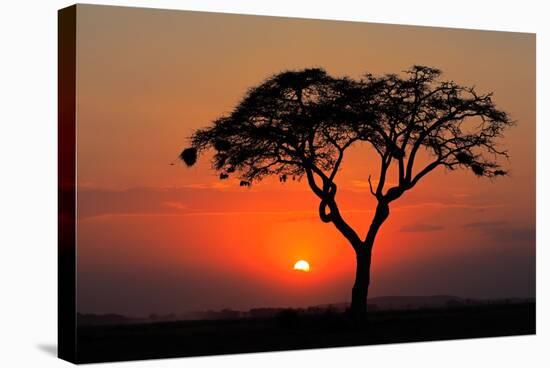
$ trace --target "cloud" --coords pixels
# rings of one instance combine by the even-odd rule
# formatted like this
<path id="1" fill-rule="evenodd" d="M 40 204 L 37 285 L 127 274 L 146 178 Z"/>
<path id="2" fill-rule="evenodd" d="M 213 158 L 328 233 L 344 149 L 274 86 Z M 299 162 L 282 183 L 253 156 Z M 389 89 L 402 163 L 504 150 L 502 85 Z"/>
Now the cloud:
<path id="1" fill-rule="evenodd" d="M 453 197 L 458 198 L 467 198 L 472 197 L 472 195 L 468 193 L 456 193 L 452 194 Z"/>
<path id="2" fill-rule="evenodd" d="M 368 190 L 369 190 L 369 185 L 368 181 L 362 180 L 351 180 L 351 187 L 355 189 Z M 373 182 L 373 186 L 377 186 L 377 182 Z"/>
<path id="3" fill-rule="evenodd" d="M 507 225 L 508 223 L 504 221 L 479 221 L 477 222 L 472 222 L 462 225 L 462 227 L 469 228 L 492 228 Z"/>
<path id="4" fill-rule="evenodd" d="M 416 223 L 418 224 L 412 224 L 406 225 L 401 227 L 400 231 L 403 232 L 429 232 L 438 231 L 444 229 L 444 227 L 440 225 L 436 225 L 426 224 Z"/>
<path id="5" fill-rule="evenodd" d="M 476 222 L 469 222 L 461 226 L 465 228 L 471 228 L 480 230 L 483 233 L 497 243 L 532 243 L 534 244 L 536 236 L 536 230 L 535 226 L 511 226 L 510 222 L 502 221 L 480 221 Z"/>
<path id="6" fill-rule="evenodd" d="M 497 243 L 520 243 L 528 245 L 535 245 L 536 239 L 536 229 L 533 225 L 533 227 L 508 227 L 496 228 L 488 231 L 488 235 Z"/>
<path id="7" fill-rule="evenodd" d="M 232 180 L 234 181 L 229 182 L 229 181 L 224 182 L 214 181 L 216 182 L 206 183 L 202 183 L 188 184 L 181 187 L 179 188 L 200 189 L 227 189 L 235 187 L 237 187 L 236 181 Z"/>
<path id="8" fill-rule="evenodd" d="M 433 202 L 422 202 L 411 204 L 405 205 L 395 206 L 395 210 L 413 210 L 421 208 L 426 208 L 449 209 L 461 209 L 477 211 L 483 211 L 488 209 L 492 209 L 506 207 L 506 205 L 500 204 L 479 204 L 457 203 Z"/>
<path id="9" fill-rule="evenodd" d="M 222 190 L 212 187 L 186 187 L 158 188 L 145 187 L 120 190 L 103 188 L 87 189 L 79 188 L 78 193 L 77 211 L 79 220 L 102 216 L 176 216 L 257 214 L 261 215 L 265 214 L 284 215 L 290 221 L 299 221 L 315 217 L 318 204 L 313 195 L 304 196 L 303 192 L 288 190 L 284 195 L 241 188 L 237 190 Z"/>
<path id="10" fill-rule="evenodd" d="M 311 214 L 311 211 L 307 212 L 309 213 L 303 212 L 295 212 L 281 213 L 286 215 L 286 216 L 280 219 L 274 221 L 284 223 L 303 222 L 318 221 L 319 217 L 315 214 Z"/>
<path id="11" fill-rule="evenodd" d="M 350 183 L 351 185 L 345 189 L 354 192 L 359 192 L 370 191 L 370 186 L 368 180 L 351 180 Z M 378 185 L 379 181 L 376 179 L 371 179 L 372 185 L 375 190 Z M 397 183 L 388 181 L 386 181 L 385 184 L 386 187 L 391 187 L 397 185 Z"/>
<path id="12" fill-rule="evenodd" d="M 162 203 L 164 206 L 176 209 L 183 210 L 187 209 L 189 207 L 185 204 L 180 202 L 174 201 L 164 201 L 166 202 L 162 202 Z"/>

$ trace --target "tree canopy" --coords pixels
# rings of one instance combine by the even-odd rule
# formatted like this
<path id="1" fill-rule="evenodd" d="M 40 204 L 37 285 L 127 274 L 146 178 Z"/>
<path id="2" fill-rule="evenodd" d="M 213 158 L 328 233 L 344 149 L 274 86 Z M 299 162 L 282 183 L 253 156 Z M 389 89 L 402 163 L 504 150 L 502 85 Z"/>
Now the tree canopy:
<path id="1" fill-rule="evenodd" d="M 191 148 L 182 152 L 181 157 L 187 164 L 194 164 L 197 154 L 209 148 L 214 148 L 213 166 L 223 179 L 236 172 L 241 179 L 248 182 L 258 181 L 269 175 L 278 175 L 282 178 L 303 176 L 305 166 L 314 166 L 331 174 L 338 169 L 340 152 L 359 140 L 370 142 L 386 163 L 394 160 L 403 166 L 400 178 L 401 184 L 413 185 L 421 178 L 413 175 L 414 160 L 419 149 L 426 148 L 435 158 L 432 166 L 441 165 L 449 169 L 468 166 L 476 175 L 491 177 L 505 174 L 496 160 L 496 156 L 507 156 L 506 151 L 498 150 L 495 138 L 501 137 L 503 130 L 513 123 L 505 112 L 496 108 L 491 98 L 492 94 L 477 94 L 474 88 L 461 86 L 451 81 L 437 81 L 441 73 L 438 69 L 421 66 L 415 66 L 405 72 L 405 78 L 391 73 L 379 77 L 369 74 L 357 81 L 347 78 L 333 78 L 321 69 L 308 69 L 278 73 L 250 91 L 231 113 L 216 120 L 207 128 L 198 130 L 191 136 Z M 465 129 L 469 118 L 478 117 L 477 125 Z"/>
<path id="2" fill-rule="evenodd" d="M 376 189 L 369 180 L 371 194 L 382 204 L 388 204 L 416 185 L 420 179 L 436 168 L 441 167 L 451 170 L 462 168 L 471 170 L 475 175 L 489 178 L 506 175 L 499 157 L 507 158 L 507 152 L 498 148 L 498 141 L 504 130 L 514 124 L 507 113 L 497 108 L 492 99 L 492 93 L 479 94 L 474 87 L 461 86 L 453 81 L 440 81 L 441 71 L 434 68 L 415 65 L 401 74 L 387 74 L 379 76 L 368 74 L 357 80 L 346 77 L 333 77 L 320 68 L 280 72 L 250 90 L 232 112 L 217 119 L 208 127 L 195 131 L 190 139 L 192 145 L 181 153 L 182 161 L 193 166 L 199 154 L 213 148 L 212 166 L 222 180 L 234 174 L 239 178 L 241 186 L 248 186 L 269 176 L 277 176 L 283 182 L 289 179 L 299 179 L 305 175 L 312 190 L 321 200 L 319 215 L 324 222 L 334 222 L 352 243 L 361 243 L 359 237 L 342 219 L 335 202 L 336 186 L 335 179 L 347 148 L 356 142 L 367 142 L 376 150 L 380 160 L 380 172 Z M 396 166 L 398 181 L 396 185 L 386 188 L 386 176 L 391 166 Z M 421 149 L 426 151 L 432 159 L 427 165 L 416 167 L 415 162 Z"/>
<path id="3" fill-rule="evenodd" d="M 278 175 L 281 181 L 303 176 L 306 167 L 315 167 L 321 170 L 337 172 L 339 163 L 337 159 L 339 150 L 344 150 L 358 138 L 347 120 L 356 118 L 353 114 L 345 111 L 343 103 L 350 88 L 354 83 L 347 79 L 336 79 L 329 76 L 323 69 L 306 69 L 298 72 L 291 71 L 277 74 L 251 90 L 231 113 L 214 121 L 210 127 L 196 131 L 191 138 L 191 148 L 184 151 L 180 157 L 188 164 L 193 165 L 197 155 L 210 147 L 214 149 L 213 168 L 220 173 L 220 179 L 224 179 L 234 173 L 238 174 L 244 186 L 270 175 Z"/>

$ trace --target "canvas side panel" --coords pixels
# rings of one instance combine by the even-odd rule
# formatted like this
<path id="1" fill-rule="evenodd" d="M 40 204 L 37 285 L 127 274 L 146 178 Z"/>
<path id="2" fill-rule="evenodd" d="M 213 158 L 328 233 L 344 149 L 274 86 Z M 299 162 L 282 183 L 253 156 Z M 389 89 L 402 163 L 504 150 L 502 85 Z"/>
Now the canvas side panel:
<path id="1" fill-rule="evenodd" d="M 75 231 L 76 219 L 75 202 L 76 196 L 75 177 L 76 159 L 75 154 L 76 92 L 76 5 L 60 10 L 58 14 L 58 357 L 71 362 L 76 362 L 76 256 Z"/>

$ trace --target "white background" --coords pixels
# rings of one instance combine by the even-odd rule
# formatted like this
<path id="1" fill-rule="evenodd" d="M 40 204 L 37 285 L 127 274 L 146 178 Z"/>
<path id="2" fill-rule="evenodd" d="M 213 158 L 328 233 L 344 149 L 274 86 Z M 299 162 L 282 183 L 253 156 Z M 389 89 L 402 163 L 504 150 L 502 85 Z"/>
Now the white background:
<path id="1" fill-rule="evenodd" d="M 62 367 L 70 364 L 56 358 L 57 262 L 57 160 L 57 9 L 73 4 L 57 0 L 27 1 L 5 0 L 0 3 L 0 295 L 0 367 Z M 309 366 L 330 367 L 347 365 L 381 367 L 489 367 L 548 366 L 550 359 L 550 339 L 548 287 L 548 250 L 543 247 L 548 244 L 548 197 L 549 176 L 545 169 L 550 160 L 547 141 L 550 137 L 547 121 L 548 116 L 549 74 L 544 67 L 549 65 L 550 35 L 548 13 L 544 1 L 444 1 L 404 0 L 352 1 L 342 0 L 326 2 L 298 0 L 240 1 L 232 0 L 206 1 L 105 1 L 105 4 L 331 19 L 530 32 L 537 32 L 537 319 L 537 336 L 514 337 L 317 350 L 117 363 L 121 366 L 136 367 L 215 367 L 221 365 L 229 367 L 250 367 Z"/>

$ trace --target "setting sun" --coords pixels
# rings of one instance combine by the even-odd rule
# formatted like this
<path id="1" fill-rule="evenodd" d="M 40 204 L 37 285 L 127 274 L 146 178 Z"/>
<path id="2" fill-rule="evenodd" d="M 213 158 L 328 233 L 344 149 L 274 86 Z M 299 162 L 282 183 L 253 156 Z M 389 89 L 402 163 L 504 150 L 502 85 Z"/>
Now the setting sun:
<path id="1" fill-rule="evenodd" d="M 299 271 L 308 272 L 310 271 L 310 267 L 308 262 L 304 260 L 300 260 L 296 262 L 293 269 Z"/>

